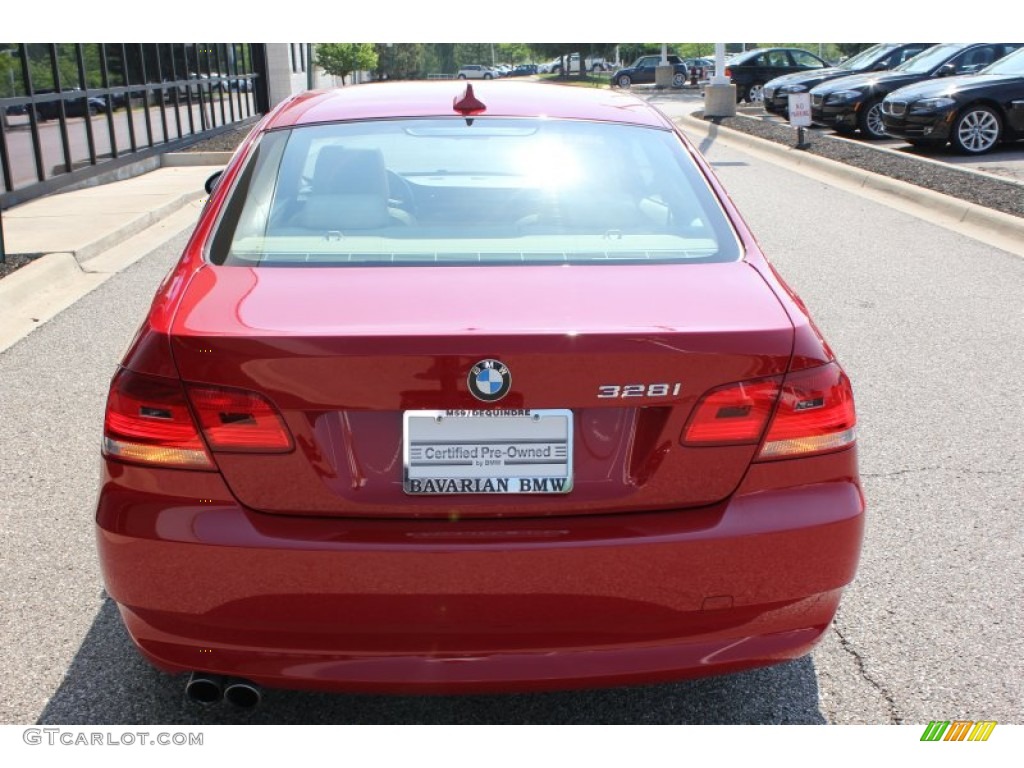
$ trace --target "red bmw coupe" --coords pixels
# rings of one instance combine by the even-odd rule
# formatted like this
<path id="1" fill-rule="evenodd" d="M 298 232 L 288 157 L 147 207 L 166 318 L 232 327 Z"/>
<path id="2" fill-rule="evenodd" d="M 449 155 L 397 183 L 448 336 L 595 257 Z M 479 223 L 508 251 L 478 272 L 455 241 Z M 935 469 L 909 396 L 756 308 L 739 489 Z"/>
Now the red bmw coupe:
<path id="1" fill-rule="evenodd" d="M 481 692 L 637 684 L 732 671 L 800 657 L 823 636 L 857 567 L 864 519 L 851 385 L 799 299 L 774 271 L 706 162 L 661 112 L 627 93 L 512 82 L 479 83 L 385 83 L 301 94 L 277 107 L 258 124 L 221 175 L 178 265 L 169 273 L 111 384 L 103 441 L 103 475 L 97 510 L 98 545 L 107 587 L 141 653 L 163 671 L 192 674 L 186 688 L 194 699 L 255 705 L 261 686 L 375 692 Z"/>

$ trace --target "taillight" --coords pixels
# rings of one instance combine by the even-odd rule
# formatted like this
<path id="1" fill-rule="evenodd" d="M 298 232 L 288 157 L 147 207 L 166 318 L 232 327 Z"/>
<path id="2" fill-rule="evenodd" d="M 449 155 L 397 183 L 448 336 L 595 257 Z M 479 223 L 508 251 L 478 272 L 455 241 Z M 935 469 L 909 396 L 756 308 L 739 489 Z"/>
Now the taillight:
<path id="1" fill-rule="evenodd" d="M 238 452 L 286 452 L 292 449 L 291 436 L 275 407 L 261 395 L 248 391 L 189 384 L 187 388 L 188 395 L 195 409 L 204 435 L 213 451 Z"/>
<path id="2" fill-rule="evenodd" d="M 786 378 L 776 412 L 759 455 L 760 459 L 785 458 L 840 449 L 854 443 L 856 418 L 852 390 L 849 380 L 837 363 L 831 363 L 825 366 L 791 373 Z"/>
<path id="3" fill-rule="evenodd" d="M 696 406 L 684 433 L 683 443 L 690 445 L 753 444 L 759 442 L 778 395 L 781 378 L 773 378 L 731 384 L 711 390 L 703 396 Z"/>
<path id="4" fill-rule="evenodd" d="M 192 469 L 216 469 L 210 452 L 286 452 L 292 449 L 291 436 L 275 407 L 259 394 L 247 391 L 192 384 L 184 385 L 179 380 L 141 374 L 122 368 L 113 379 L 107 405 L 103 450 L 106 455 L 133 462 Z"/>
<path id="5" fill-rule="evenodd" d="M 193 420 L 181 382 L 175 379 L 139 374 L 121 368 L 114 377 L 108 398 L 105 420 L 103 451 L 106 455 L 128 461 L 191 469 L 214 469 L 213 463 Z"/>
<path id="6" fill-rule="evenodd" d="M 757 460 L 769 460 L 825 452 L 843 448 L 854 442 L 856 419 L 850 382 L 837 363 L 823 366 L 791 373 L 783 380 L 779 377 L 741 382 L 716 388 L 705 394 L 698 402 L 683 434 L 683 443 L 692 446 L 757 444 L 768 429 Z"/>
<path id="7" fill-rule="evenodd" d="M 727 78 L 731 78 L 732 74 L 730 67 L 726 67 L 724 71 L 724 76 Z"/>

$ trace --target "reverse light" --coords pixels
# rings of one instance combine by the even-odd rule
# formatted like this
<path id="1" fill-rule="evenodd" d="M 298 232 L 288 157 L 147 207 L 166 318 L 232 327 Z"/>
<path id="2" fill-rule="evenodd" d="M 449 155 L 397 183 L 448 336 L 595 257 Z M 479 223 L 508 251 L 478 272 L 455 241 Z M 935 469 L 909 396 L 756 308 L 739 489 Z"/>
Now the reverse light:
<path id="1" fill-rule="evenodd" d="M 764 441 L 756 460 L 780 459 L 838 450 L 854 443 L 856 418 L 850 382 L 838 364 L 834 363 L 788 374 L 786 378 L 776 377 L 735 383 L 712 389 L 699 400 L 683 433 L 682 443 L 689 446 L 750 445 Z"/>
<path id="2" fill-rule="evenodd" d="M 181 381 L 174 379 L 140 374 L 121 368 L 113 379 L 108 397 L 104 428 L 103 453 L 108 456 L 132 462 L 193 469 L 215 469 L 212 460 L 200 436 L 191 414 Z"/>
<path id="3" fill-rule="evenodd" d="M 778 405 L 758 458 L 763 459 L 786 458 L 796 455 L 804 455 L 840 449 L 854 443 L 856 418 L 852 390 L 849 380 L 838 364 L 833 362 L 825 366 L 792 373 L 787 376 L 781 392 Z"/>

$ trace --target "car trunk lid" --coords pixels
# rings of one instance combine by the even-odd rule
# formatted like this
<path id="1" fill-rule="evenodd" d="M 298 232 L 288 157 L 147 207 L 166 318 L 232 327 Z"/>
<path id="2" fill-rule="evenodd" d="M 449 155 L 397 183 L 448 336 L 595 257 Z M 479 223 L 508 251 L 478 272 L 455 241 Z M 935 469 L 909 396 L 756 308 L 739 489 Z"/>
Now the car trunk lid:
<path id="1" fill-rule="evenodd" d="M 291 453 L 215 452 L 216 463 L 241 504 L 266 512 L 312 515 L 454 517 L 584 514 L 687 507 L 720 501 L 737 487 L 756 450 L 756 445 L 684 447 L 679 437 L 700 395 L 722 384 L 785 373 L 792 350 L 794 329 L 782 306 L 757 271 L 744 262 L 717 264 L 665 265 L 368 268 L 204 267 L 193 278 L 175 319 L 171 346 L 179 373 L 187 382 L 256 391 L 278 408 L 296 443 Z M 406 479 L 406 413 L 424 411 L 490 413 L 496 411 L 560 412 L 569 419 L 571 481 L 559 492 L 551 485 L 534 494 L 480 493 L 484 485 L 431 486 L 427 495 L 412 495 Z M 512 375 L 506 397 L 484 403 L 469 392 L 470 371 L 484 360 L 498 360 Z"/>

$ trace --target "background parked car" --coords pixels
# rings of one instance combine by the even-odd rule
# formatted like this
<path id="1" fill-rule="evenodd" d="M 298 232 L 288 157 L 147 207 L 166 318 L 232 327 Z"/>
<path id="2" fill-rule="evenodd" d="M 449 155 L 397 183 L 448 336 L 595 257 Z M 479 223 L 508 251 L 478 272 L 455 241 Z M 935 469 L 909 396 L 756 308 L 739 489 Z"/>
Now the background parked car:
<path id="1" fill-rule="evenodd" d="M 491 68 L 478 64 L 469 64 L 461 67 L 458 73 L 458 79 L 483 79 L 487 80 L 496 78 L 498 75 Z"/>
<path id="2" fill-rule="evenodd" d="M 874 139 L 886 136 L 881 110 L 882 100 L 895 90 L 928 79 L 977 72 L 1020 47 L 1020 43 L 947 43 L 933 46 L 888 72 L 860 74 L 828 81 L 811 90 L 812 121 L 834 128 L 838 133 L 849 133 L 858 129 L 863 137 Z"/>
<path id="3" fill-rule="evenodd" d="M 763 90 L 764 108 L 769 112 L 782 115 L 788 115 L 788 98 L 789 94 L 806 92 L 828 80 L 859 73 L 889 70 L 934 45 L 933 43 L 908 43 L 902 44 L 880 43 L 848 59 L 835 67 L 798 72 L 776 78 L 766 83 Z"/>
<path id="4" fill-rule="evenodd" d="M 603 57 L 595 56 L 588 56 L 585 60 L 586 71 L 595 72 L 609 71 L 611 67 Z M 569 73 L 578 73 L 580 69 L 578 52 L 569 56 Z M 560 73 L 563 65 L 561 57 L 552 61 L 549 65 L 549 71 L 552 73 Z"/>
<path id="5" fill-rule="evenodd" d="M 940 147 L 949 142 L 959 151 L 968 154 L 981 154 L 989 151 L 1001 142 L 1024 139 L 1024 48 L 991 65 L 978 74 L 938 80 L 930 80 L 896 90 L 883 100 L 881 111 L 887 133 L 906 140 L 915 146 Z"/>
<path id="6" fill-rule="evenodd" d="M 517 64 L 508 75 L 513 76 L 524 76 L 533 75 L 538 73 L 538 64 Z"/>
<path id="7" fill-rule="evenodd" d="M 660 54 L 652 54 L 639 57 L 630 67 L 620 69 L 612 75 L 611 82 L 613 86 L 627 88 L 634 84 L 654 83 L 656 69 L 662 60 Z M 686 65 L 678 55 L 668 55 L 667 60 L 673 67 L 672 86 L 678 88 L 683 87 L 688 80 L 688 70 Z"/>
<path id="8" fill-rule="evenodd" d="M 795 72 L 814 69 L 822 69 L 830 66 L 827 62 L 806 50 L 794 48 L 767 48 L 752 50 L 734 57 L 726 63 L 724 73 L 737 87 L 737 101 L 762 102 L 764 84 L 779 76 Z"/>
<path id="9" fill-rule="evenodd" d="M 699 80 L 706 80 L 713 76 L 715 67 L 714 58 L 702 57 L 684 59 L 683 61 L 692 76 L 693 70 L 697 70 L 696 74 Z"/>
<path id="10" fill-rule="evenodd" d="M 83 97 L 68 99 L 64 100 L 65 116 L 70 117 L 78 117 L 91 116 L 101 112 L 106 112 L 106 103 L 104 99 L 90 96 L 87 100 Z M 60 102 L 56 101 L 36 103 L 34 107 L 37 119 L 41 121 L 58 119 L 60 114 Z M 34 92 L 39 95 L 56 93 L 51 89 L 42 89 Z M 65 89 L 63 93 L 81 93 L 80 89 Z"/>

